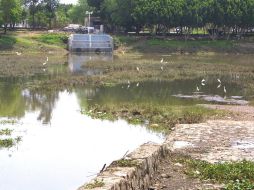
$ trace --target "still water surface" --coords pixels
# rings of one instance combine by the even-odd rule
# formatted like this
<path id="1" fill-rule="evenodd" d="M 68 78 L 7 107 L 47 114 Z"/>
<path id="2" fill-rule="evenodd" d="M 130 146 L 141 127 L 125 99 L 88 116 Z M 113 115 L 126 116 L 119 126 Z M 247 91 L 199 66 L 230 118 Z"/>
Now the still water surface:
<path id="1" fill-rule="evenodd" d="M 131 151 L 141 144 L 150 141 L 161 143 L 163 140 L 163 136 L 150 131 L 141 126 L 132 126 L 121 120 L 113 122 L 93 119 L 80 113 L 81 108 L 77 96 L 76 92 L 70 93 L 65 91 L 59 93 L 52 109 L 49 122 L 42 117 L 43 113 L 43 108 L 34 110 L 26 109 L 23 116 L 19 116 L 18 123 L 14 125 L 5 125 L 0 127 L 14 129 L 14 136 L 22 136 L 22 141 L 18 145 L 10 149 L 4 149 L 0 150 L 0 176 L 1 180 L 0 187 L 1 190 L 26 190 L 30 189 L 37 190 L 54 190 L 59 189 L 73 190 L 84 183 L 100 170 L 105 163 L 108 164 L 115 159 L 119 159 L 124 155 L 126 151 Z M 23 95 L 27 93 L 23 92 Z"/>
<path id="2" fill-rule="evenodd" d="M 168 104 L 173 106 L 182 105 L 194 105 L 200 103 L 204 103 L 204 100 L 196 99 L 182 99 L 174 95 L 197 95 L 197 86 L 200 90 L 198 94 L 212 96 L 217 96 L 228 98 L 237 97 L 243 99 L 248 99 L 253 93 L 244 89 L 244 84 L 238 81 L 245 75 L 243 74 L 231 77 L 226 73 L 220 76 L 223 83 L 222 87 L 218 87 L 217 75 L 204 76 L 206 81 L 204 87 L 201 83 L 202 78 L 176 80 L 168 82 L 159 80 L 153 81 L 143 81 L 138 84 L 134 83 L 129 84 L 123 84 L 111 87 L 103 87 L 97 88 L 84 86 L 68 91 L 30 91 L 17 86 L 14 81 L 6 80 L 0 82 L 0 121 L 9 120 L 14 120 L 18 122 L 11 124 L 0 124 L 0 129 L 10 128 L 14 130 L 13 137 L 21 136 L 22 140 L 19 144 L 9 149 L 0 148 L 0 190 L 74 190 L 93 177 L 102 167 L 106 163 L 107 165 L 114 160 L 122 157 L 127 151 L 131 151 L 140 145 L 146 142 L 151 141 L 159 143 L 163 142 L 164 138 L 162 134 L 151 131 L 144 126 L 133 126 L 122 120 L 112 121 L 93 119 L 87 115 L 81 114 L 81 110 L 87 110 L 89 105 L 93 104 L 104 105 L 102 104 L 137 103 L 148 102 L 151 104 Z M 68 57 L 68 65 L 61 66 L 61 70 L 68 70 L 73 73 L 89 75 L 102 74 L 102 70 L 90 70 L 85 67 L 86 62 L 99 61 L 114 62 L 113 55 L 74 55 L 70 54 Z M 226 97 L 223 88 L 225 85 L 227 89 Z M 159 60 L 161 55 L 152 58 Z M 208 58 L 204 58 L 205 63 Z M 203 62 L 199 58 L 198 62 Z M 56 68 L 58 72 L 60 68 Z M 181 59 L 177 57 L 174 59 Z"/>

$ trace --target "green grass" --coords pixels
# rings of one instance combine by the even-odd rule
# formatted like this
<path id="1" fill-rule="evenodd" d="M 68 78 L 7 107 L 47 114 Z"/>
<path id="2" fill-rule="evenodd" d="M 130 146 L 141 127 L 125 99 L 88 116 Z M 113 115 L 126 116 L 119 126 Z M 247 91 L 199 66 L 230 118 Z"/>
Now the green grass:
<path id="1" fill-rule="evenodd" d="M 102 187 L 106 184 L 101 180 L 99 180 L 95 179 L 94 181 L 85 185 L 85 188 L 88 189 L 92 189 L 100 187 Z"/>
<path id="2" fill-rule="evenodd" d="M 185 106 L 167 104 L 161 105 L 163 104 L 153 104 L 143 101 L 145 102 L 136 103 L 132 102 L 126 103 L 112 103 L 106 102 L 99 105 L 95 104 L 91 104 L 88 108 L 89 112 L 87 112 L 91 117 L 95 118 L 115 120 L 119 118 L 125 119 L 127 121 L 132 124 L 141 124 L 146 123 L 147 119 L 149 122 L 148 126 L 152 131 L 169 132 L 176 124 L 187 123 L 197 123 L 205 121 L 206 118 L 217 115 L 223 115 L 224 112 L 216 110 L 207 109 L 202 107 L 193 105 Z"/>
<path id="3" fill-rule="evenodd" d="M 243 160 L 244 161 L 234 162 L 229 162 L 212 164 L 205 161 L 198 160 L 194 160 L 190 158 L 186 157 L 182 157 L 177 160 L 177 161 L 182 163 L 185 164 L 186 168 L 186 174 L 191 175 L 189 176 L 197 177 L 203 180 L 211 180 L 217 183 L 221 183 L 225 184 L 225 189 L 228 190 L 252 190 L 254 187 L 254 163 L 249 161 Z"/>
<path id="4" fill-rule="evenodd" d="M 229 49 L 233 47 L 233 43 L 232 41 L 224 40 L 184 40 L 172 40 L 154 39 L 150 39 L 147 41 L 147 45 L 153 46 L 157 46 L 171 48 L 211 48 L 224 48 Z"/>
<path id="5" fill-rule="evenodd" d="M 57 45 L 64 46 L 66 45 L 68 40 L 68 36 L 65 34 L 58 33 L 60 34 L 58 34 L 54 33 L 51 33 L 47 34 L 43 34 L 36 36 L 35 36 L 32 38 L 40 42 L 52 45 Z"/>
<path id="6" fill-rule="evenodd" d="M 137 160 L 126 159 L 123 159 L 115 161 L 110 165 L 113 167 L 137 167 L 139 164 Z"/>
<path id="7" fill-rule="evenodd" d="M 14 45 L 15 45 L 17 41 L 15 37 L 10 35 L 0 35 L 0 50 L 7 49 L 12 49 Z"/>

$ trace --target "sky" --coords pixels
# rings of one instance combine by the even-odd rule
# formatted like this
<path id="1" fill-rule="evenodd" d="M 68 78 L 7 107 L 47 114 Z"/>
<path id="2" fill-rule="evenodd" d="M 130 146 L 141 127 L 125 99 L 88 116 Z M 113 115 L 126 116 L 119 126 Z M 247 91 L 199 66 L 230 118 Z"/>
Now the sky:
<path id="1" fill-rule="evenodd" d="M 77 3 L 78 0 L 60 0 L 60 3 L 69 4 L 73 4 Z"/>

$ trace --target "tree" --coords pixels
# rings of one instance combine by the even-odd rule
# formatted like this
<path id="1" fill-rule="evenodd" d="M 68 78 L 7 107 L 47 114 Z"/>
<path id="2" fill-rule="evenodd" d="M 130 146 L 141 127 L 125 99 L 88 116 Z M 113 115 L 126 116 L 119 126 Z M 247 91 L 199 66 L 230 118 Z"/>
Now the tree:
<path id="1" fill-rule="evenodd" d="M 93 10 L 89 6 L 87 2 L 87 0 L 79 0 L 77 4 L 78 5 L 73 6 L 69 11 L 68 13 L 71 21 L 74 23 L 77 23 L 84 24 L 84 20 L 87 15 L 86 16 L 86 11 L 90 11 Z"/>
<path id="2" fill-rule="evenodd" d="M 52 21 L 56 16 L 56 10 L 59 5 L 59 0 L 43 0 L 43 2 L 45 9 L 45 13 L 48 19 L 49 28 L 51 29 L 52 27 Z"/>
<path id="3" fill-rule="evenodd" d="M 4 32 L 6 35 L 8 24 L 11 26 L 12 25 L 14 26 L 16 22 L 18 22 L 20 20 L 22 11 L 21 6 L 21 4 L 19 0 L 1 0 L 1 4 L 0 6 L 2 9 L 2 21 L 4 25 Z"/>
<path id="4" fill-rule="evenodd" d="M 38 11 L 38 5 L 40 4 L 40 0 L 24 0 L 24 4 L 27 6 L 28 6 L 30 14 L 32 17 L 32 27 L 35 28 L 35 15 Z"/>

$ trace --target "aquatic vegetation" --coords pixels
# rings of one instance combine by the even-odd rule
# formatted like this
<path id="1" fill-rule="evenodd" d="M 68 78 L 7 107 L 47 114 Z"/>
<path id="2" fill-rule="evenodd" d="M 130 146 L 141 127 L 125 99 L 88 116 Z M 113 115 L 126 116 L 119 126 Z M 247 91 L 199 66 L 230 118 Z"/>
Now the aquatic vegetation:
<path id="1" fill-rule="evenodd" d="M 15 145 L 15 141 L 11 138 L 7 138 L 9 139 L 0 139 L 0 148 L 9 148 Z"/>
<path id="2" fill-rule="evenodd" d="M 7 129 L 1 129 L 0 131 L 0 135 L 3 135 L 10 136 L 13 130 Z"/>
<path id="3" fill-rule="evenodd" d="M 18 121 L 14 119 L 10 119 L 12 120 L 1 120 L 0 123 L 2 125 L 8 124 L 12 124 L 13 125 L 17 123 Z"/>

